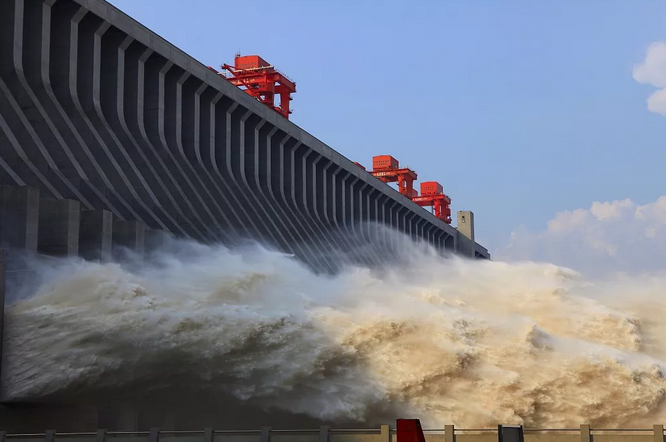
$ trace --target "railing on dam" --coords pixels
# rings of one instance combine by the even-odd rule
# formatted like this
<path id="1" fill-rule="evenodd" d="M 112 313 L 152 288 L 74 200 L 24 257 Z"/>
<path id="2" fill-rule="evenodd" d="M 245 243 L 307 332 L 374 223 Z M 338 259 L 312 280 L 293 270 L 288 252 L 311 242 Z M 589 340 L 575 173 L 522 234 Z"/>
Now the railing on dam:
<path id="1" fill-rule="evenodd" d="M 215 430 L 211 428 L 189 431 L 167 431 L 154 428 L 149 431 L 108 432 L 104 429 L 93 432 L 75 432 L 61 433 L 51 430 L 43 433 L 9 434 L 0 431 L 0 442 L 111 442 L 396 442 L 396 430 L 388 425 L 383 425 L 379 428 L 361 429 L 333 429 L 324 425 L 319 429 L 275 429 L 265 428 L 257 430 Z M 591 429 L 589 425 L 581 425 L 580 428 L 569 429 L 527 428 L 523 429 L 524 442 L 664 442 L 664 425 L 655 425 L 650 429 Z M 444 429 L 424 429 L 424 434 L 427 442 L 495 442 L 499 440 L 499 429 L 461 429 L 448 426 Z"/>

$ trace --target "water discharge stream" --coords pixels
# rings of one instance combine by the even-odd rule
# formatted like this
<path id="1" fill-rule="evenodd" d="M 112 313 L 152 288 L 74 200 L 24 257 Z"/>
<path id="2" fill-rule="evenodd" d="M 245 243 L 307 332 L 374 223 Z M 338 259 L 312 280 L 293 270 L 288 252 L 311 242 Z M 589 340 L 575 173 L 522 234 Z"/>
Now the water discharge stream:
<path id="1" fill-rule="evenodd" d="M 121 390 L 130 385 L 140 385 L 147 391 L 182 378 L 195 379 L 199 387 L 261 404 L 330 421 L 345 420 L 369 421 L 380 415 L 417 416 L 429 427 L 450 423 L 467 428 L 517 423 L 529 426 L 574 426 L 588 422 L 598 427 L 648 426 L 665 420 L 666 322 L 664 318 L 666 275 L 608 277 L 607 281 L 586 281 L 575 272 L 548 264 L 481 262 L 439 257 L 419 247 L 405 254 L 411 258 L 400 265 L 377 272 L 351 267 L 334 277 L 316 275 L 285 255 L 256 248 L 239 253 L 216 247 L 182 244 L 185 253 L 166 253 L 144 265 L 101 264 L 69 260 L 39 270 L 43 280 L 35 294 L 14 302 L 7 310 L 3 383 L 5 399 L 26 400 L 105 388 Z"/>

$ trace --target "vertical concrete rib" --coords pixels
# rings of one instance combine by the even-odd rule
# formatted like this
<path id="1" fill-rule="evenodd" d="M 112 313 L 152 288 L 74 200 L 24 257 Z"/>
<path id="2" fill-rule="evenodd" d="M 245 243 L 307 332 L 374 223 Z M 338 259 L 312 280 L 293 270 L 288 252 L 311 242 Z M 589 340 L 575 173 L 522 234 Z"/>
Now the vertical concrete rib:
<path id="1" fill-rule="evenodd" d="M 209 168 L 204 164 L 203 157 L 209 157 L 211 139 L 214 123 L 211 119 L 211 111 L 214 111 L 214 106 L 222 96 L 204 83 L 201 83 L 194 93 L 192 105 L 194 109 L 191 137 L 184 133 L 183 140 L 184 150 L 189 160 L 200 173 L 205 186 L 210 187 L 215 199 L 221 203 L 217 207 L 223 227 L 219 234 L 228 244 L 232 236 L 233 223 L 230 218 L 233 214 L 226 215 L 229 210 L 229 204 L 219 184 L 212 176 Z M 189 114 L 188 108 L 184 106 L 184 119 Z M 202 155 L 202 151 L 208 152 L 208 155 Z"/>
<path id="2" fill-rule="evenodd" d="M 244 202 L 238 204 L 238 209 L 244 213 L 246 218 L 253 220 L 253 224 L 256 234 L 249 237 L 257 240 L 266 245 L 275 245 L 277 241 L 270 232 L 264 216 L 259 211 L 259 203 L 249 190 L 242 177 L 244 173 L 245 149 L 245 121 L 252 113 L 245 108 L 235 107 L 227 109 L 226 120 L 226 135 L 221 158 L 222 162 L 235 196 Z"/>
<path id="3" fill-rule="evenodd" d="M 322 193 L 324 197 L 323 213 L 327 224 L 327 229 L 330 233 L 330 235 L 336 246 L 336 257 L 340 260 L 342 264 L 351 264 L 351 260 L 346 251 L 350 245 L 347 238 L 343 238 L 339 231 L 338 224 L 336 217 L 336 210 L 337 202 L 335 198 L 337 190 L 336 177 L 337 173 L 341 170 L 339 166 L 333 162 L 329 160 L 323 169 L 321 186 L 323 187 Z"/>
<path id="4" fill-rule="evenodd" d="M 57 128 L 64 142 L 63 148 L 68 150 L 75 168 L 82 176 L 79 189 L 91 203 L 98 207 L 104 207 L 111 211 L 116 217 L 121 217 L 121 212 L 107 196 L 106 189 L 111 186 L 109 180 L 71 119 L 69 113 L 76 114 L 69 90 L 70 69 L 74 66 L 70 62 L 70 45 L 71 41 L 69 37 L 71 29 L 68 16 L 59 20 L 55 17 L 63 15 L 52 12 L 57 0 L 46 0 L 42 6 L 42 33 L 40 81 L 48 99 L 44 100 L 44 105 L 53 110 L 48 113 Z M 70 4 L 69 9 L 73 15 L 75 10 Z M 62 8 L 67 8 L 62 2 L 57 4 Z"/>
<path id="5" fill-rule="evenodd" d="M 301 145 L 293 138 L 286 136 L 276 145 L 272 145 L 273 152 L 271 161 L 273 170 L 277 169 L 279 173 L 273 175 L 272 178 L 273 185 L 279 189 L 278 198 L 289 214 L 293 222 L 301 227 L 302 249 L 311 249 L 318 239 L 319 234 L 314 228 L 312 220 L 307 217 L 305 213 L 301 208 L 296 197 L 296 177 L 301 174 L 296 161 L 296 152 Z M 313 253 L 319 258 L 323 252 L 320 246 Z"/>
<path id="6" fill-rule="evenodd" d="M 100 164 L 100 169 L 109 174 L 109 179 L 105 182 L 108 197 L 114 202 L 119 211 L 122 218 L 128 217 L 136 219 L 143 219 L 135 209 L 137 203 L 131 199 L 133 193 L 131 184 L 123 171 L 89 117 L 94 114 L 92 99 L 93 65 L 93 27 L 95 22 L 100 22 L 91 16 L 86 22 L 87 11 L 84 7 L 73 8 L 71 3 L 59 2 L 54 5 L 60 12 L 53 14 L 60 24 L 56 32 L 65 32 L 69 38 L 68 53 L 64 59 L 69 61 L 69 69 L 67 77 L 59 70 L 60 64 L 52 66 L 53 71 L 58 73 L 51 78 L 57 96 L 59 92 L 65 96 L 71 106 L 63 106 L 70 114 L 71 119 L 77 127 L 85 142 L 95 154 L 95 158 Z M 80 39 L 80 30 L 85 35 Z M 126 199 L 125 195 L 130 195 L 130 201 Z"/>
<path id="7" fill-rule="evenodd" d="M 162 145 L 164 154 L 168 157 L 174 167 L 174 171 L 178 173 L 179 178 L 187 183 L 187 188 L 192 197 L 192 201 L 195 206 L 195 210 L 192 214 L 200 231 L 206 234 L 204 240 L 214 240 L 218 238 L 214 230 L 220 230 L 213 221 L 213 216 L 203 198 L 205 194 L 202 189 L 198 188 L 195 183 L 197 177 L 187 174 L 185 170 L 186 165 L 182 165 L 176 133 L 177 119 L 179 113 L 177 107 L 177 84 L 183 74 L 182 69 L 176 67 L 172 61 L 165 61 L 157 73 L 158 79 L 157 110 L 156 114 L 158 138 Z"/>
<path id="8" fill-rule="evenodd" d="M 176 86 L 176 142 L 180 156 L 187 169 L 196 179 L 195 183 L 206 201 L 205 208 L 215 227 L 214 236 L 219 239 L 226 238 L 224 233 L 229 227 L 229 223 L 219 202 L 221 193 L 216 192 L 217 188 L 205 182 L 205 173 L 199 166 L 196 156 L 194 144 L 194 135 L 199 126 L 199 121 L 194 122 L 198 117 L 197 113 L 200 109 L 197 91 L 202 82 L 187 73 L 183 73 L 179 79 Z"/>
<path id="9" fill-rule="evenodd" d="M 351 243 L 350 254 L 355 264 L 364 264 L 364 259 L 360 250 L 358 250 L 358 236 L 356 232 L 354 218 L 354 193 L 353 186 L 358 181 L 358 177 L 351 175 L 348 171 L 344 171 L 342 175 L 340 184 L 341 192 L 340 196 L 341 200 L 341 213 L 342 229 L 349 242 Z"/>
<path id="10" fill-rule="evenodd" d="M 20 87 L 15 85 L 17 100 L 24 111 L 25 121 L 30 127 L 31 136 L 39 147 L 40 151 L 45 152 L 45 159 L 52 171 L 53 178 L 56 183 L 61 181 L 64 186 L 61 191 L 63 196 L 75 198 L 88 208 L 92 207 L 85 197 L 79 192 L 77 184 L 84 174 L 73 159 L 69 150 L 43 105 L 45 96 L 38 97 L 32 85 L 36 85 L 39 93 L 42 38 L 41 33 L 42 28 L 41 17 L 42 8 L 37 4 L 29 2 L 32 7 L 27 9 L 24 0 L 15 0 L 16 15 L 15 44 L 15 49 L 22 48 L 22 53 L 15 53 L 14 62 L 18 80 Z M 73 168 L 72 174 L 68 178 L 65 173 Z M 56 143 L 50 143 L 55 137 Z M 49 144 L 48 150 L 44 143 Z M 63 151 L 57 151 L 57 146 Z"/>
<path id="11" fill-rule="evenodd" d="M 113 108 L 118 104 L 118 79 L 120 75 L 118 67 L 118 48 L 124 39 L 122 35 L 116 32 L 109 32 L 110 24 L 103 22 L 92 26 L 94 30 L 93 39 L 92 93 L 92 103 L 96 118 L 91 119 L 96 125 L 100 134 L 107 140 L 107 144 L 113 153 L 116 160 L 126 173 L 126 177 L 131 183 L 130 192 L 133 198 L 137 200 L 138 205 L 137 209 L 144 213 L 143 222 L 153 228 L 168 230 L 168 228 L 162 220 L 152 209 L 157 204 L 157 198 L 146 181 L 140 169 L 144 164 L 137 164 L 116 134 L 121 132 L 118 124 L 112 129 L 110 122 L 106 118 L 102 108 L 101 89 L 104 93 L 104 107 L 108 110 L 106 114 L 113 118 L 118 114 Z M 103 55 L 105 66 L 103 70 L 101 66 Z M 105 43 L 103 52 L 102 43 L 103 36 Z"/>
<path id="12" fill-rule="evenodd" d="M 51 82 L 51 61 L 54 57 L 56 64 L 58 62 L 68 77 L 69 65 L 67 56 L 59 56 L 54 54 L 58 45 L 65 46 L 65 54 L 69 53 L 67 48 L 69 40 L 58 33 L 52 34 L 52 9 L 57 0 L 46 0 L 41 7 L 35 5 L 41 12 L 41 46 L 39 51 L 41 58 L 39 73 L 40 88 L 46 95 L 43 101 L 60 137 L 58 141 L 80 178 L 79 183 L 79 189 L 95 207 L 104 207 L 111 211 L 115 216 L 119 216 L 120 212 L 110 200 L 106 197 L 103 184 L 105 176 L 92 154 L 76 129 L 65 110 L 56 97 Z M 65 40 L 62 44 L 59 40 Z"/>
<path id="13" fill-rule="evenodd" d="M 198 188 L 200 193 L 205 200 L 204 208 L 214 227 L 214 237 L 218 240 L 224 237 L 222 232 L 228 227 L 222 225 L 217 219 L 224 219 L 223 210 L 218 203 L 219 195 L 213 195 L 214 189 L 204 183 L 202 170 L 197 169 L 198 163 L 194 159 L 192 143 L 187 144 L 187 139 L 192 139 L 194 131 L 195 97 L 196 89 L 200 85 L 199 81 L 191 77 L 189 73 L 185 72 L 181 75 L 176 84 L 176 104 L 175 108 L 176 116 L 176 135 L 175 139 L 179 155 L 186 167 L 186 171 L 193 175 L 195 179 L 195 184 Z M 189 145 L 189 149 L 185 150 L 183 145 Z"/>
<path id="14" fill-rule="evenodd" d="M 332 249 L 336 257 L 344 261 L 346 258 L 342 252 L 342 244 L 338 235 L 334 234 L 336 227 L 333 217 L 331 208 L 334 204 L 332 194 L 331 174 L 330 169 L 335 165 L 331 160 L 326 160 L 325 165 L 319 171 L 317 175 L 317 180 L 314 184 L 317 190 L 316 197 L 319 204 L 318 211 L 323 217 L 324 227 L 329 233 L 332 243 Z"/>
<path id="15" fill-rule="evenodd" d="M 223 100 L 223 95 L 216 92 L 209 105 L 202 108 L 202 114 L 208 114 L 208 120 L 202 117 L 202 132 L 209 131 L 207 136 L 201 136 L 198 145 L 200 152 L 197 157 L 202 167 L 207 171 L 207 175 L 218 191 L 226 213 L 229 226 L 225 232 L 228 243 L 232 244 L 238 240 L 240 234 L 247 235 L 246 226 L 252 224 L 234 207 L 234 196 L 227 182 L 220 172 L 216 158 L 219 139 L 223 145 L 226 138 L 226 110 L 218 113 L 218 105 L 221 110 L 225 103 L 231 103 L 227 100 Z"/>
<path id="16" fill-rule="evenodd" d="M 179 230 L 188 232 L 189 236 L 198 239 L 204 237 L 191 218 L 185 215 L 185 211 L 194 211 L 189 198 L 171 168 L 167 166 L 168 162 L 159 152 L 152 140 L 148 135 L 149 123 L 154 122 L 154 108 L 156 100 L 151 101 L 146 99 L 150 94 L 151 99 L 156 92 L 155 81 L 151 83 L 146 70 L 146 63 L 154 53 L 138 43 L 131 43 L 124 52 L 125 56 L 124 111 L 122 122 L 132 140 L 135 140 L 158 184 L 163 190 L 166 198 L 162 200 L 162 204 L 172 215 Z M 147 81 L 150 87 L 145 87 Z M 146 106 L 147 101 L 152 104 Z"/>
<path id="17" fill-rule="evenodd" d="M 312 150 L 301 144 L 293 152 L 293 166 L 295 174 L 295 189 L 296 203 L 300 210 L 301 214 L 306 215 L 308 220 L 313 223 L 313 230 L 315 234 L 313 246 L 318 248 L 319 253 L 323 256 L 328 250 L 327 242 L 329 243 L 327 230 L 322 225 L 321 221 L 317 218 L 316 211 L 309 203 L 311 194 L 313 194 L 312 187 L 313 177 L 312 168 L 308 166 L 312 163 L 311 157 L 317 155 Z"/>
<path id="18" fill-rule="evenodd" d="M 255 173 L 254 168 L 256 164 L 255 153 L 258 148 L 259 133 L 266 121 L 254 116 L 250 112 L 246 112 L 239 120 L 239 133 L 240 149 L 238 153 L 238 161 L 232 164 L 238 165 L 236 179 L 240 179 L 244 197 L 254 206 L 262 209 L 263 213 L 259 215 L 266 233 L 266 237 L 270 238 L 270 245 L 290 252 L 289 240 L 285 236 L 286 228 L 263 195 L 254 184 L 253 180 L 248 180 L 248 176 L 253 177 Z"/>
<path id="19" fill-rule="evenodd" d="M 238 103 L 223 97 L 212 110 L 213 133 L 210 145 L 210 154 L 209 158 L 214 175 L 218 178 L 228 198 L 228 206 L 234 217 L 234 234 L 238 240 L 252 238 L 252 232 L 258 231 L 255 220 L 244 208 L 240 200 L 241 195 L 231 171 L 231 165 L 227 157 L 227 153 L 231 148 L 231 115 L 238 107 Z"/>
<path id="20" fill-rule="evenodd" d="M 178 162 L 167 144 L 165 130 L 165 76 L 174 64 L 150 50 L 140 56 L 138 73 L 139 77 L 139 129 L 146 142 L 160 159 L 164 167 L 173 176 L 184 196 L 181 202 L 188 208 L 183 213 L 184 221 L 190 225 L 191 236 L 199 240 L 204 240 L 211 236 L 211 232 L 206 228 L 198 210 L 203 205 L 189 177 L 184 174 L 182 167 Z M 166 127 L 172 128 L 173 120 Z"/>
<path id="21" fill-rule="evenodd" d="M 365 190 L 370 184 L 357 178 L 354 185 L 357 189 L 354 193 L 354 212 L 353 219 L 355 220 L 354 225 L 357 227 L 356 234 L 363 242 L 366 246 L 367 251 L 364 258 L 370 261 L 362 263 L 373 266 L 378 266 L 383 260 L 374 244 L 373 244 L 368 230 L 369 210 L 369 204 Z"/>
<path id="22" fill-rule="evenodd" d="M 29 185 L 45 189 L 55 198 L 62 198 L 62 193 L 67 187 L 52 174 L 56 167 L 22 110 L 13 93 L 20 94 L 18 98 L 26 108 L 31 109 L 19 80 L 17 68 L 22 70 L 22 63 L 23 8 L 13 0 L 0 2 L 0 57 L 3 61 L 0 65 L 0 128 L 9 142 L 12 149 L 3 149 L 3 159 L 8 167 L 4 170 L 9 170 L 24 177 L 21 179 Z"/>
<path id="23" fill-rule="evenodd" d="M 149 204 L 153 211 L 159 218 L 158 227 L 165 231 L 186 234 L 175 218 L 176 214 L 172 215 L 172 210 L 166 210 L 164 203 L 173 202 L 173 198 L 144 150 L 128 127 L 127 120 L 136 120 L 137 116 L 136 102 L 137 66 L 138 51 L 134 52 L 134 58 L 128 55 L 128 51 L 134 42 L 133 38 L 117 34 L 117 30 L 113 29 L 102 39 L 102 59 L 109 65 L 115 65 L 116 69 L 103 69 L 102 74 L 114 76 L 108 80 L 109 87 L 103 89 L 101 97 L 101 107 L 107 121 L 114 130 L 120 145 L 124 147 L 124 151 L 130 158 L 131 162 L 141 168 L 142 173 L 138 172 L 141 185 L 145 187 Z M 175 202 L 171 207 L 175 208 Z"/>
<path id="24" fill-rule="evenodd" d="M 285 249 L 299 256 L 303 256 L 309 262 L 316 263 L 320 258 L 316 252 L 307 246 L 302 234 L 302 225 L 300 229 L 296 227 L 300 218 L 288 213 L 281 204 L 278 204 L 272 189 L 272 142 L 278 129 L 271 125 L 267 125 L 262 131 L 255 130 L 255 139 L 253 156 L 246 161 L 246 168 L 253 159 L 253 168 L 248 170 L 254 177 L 253 189 L 263 200 L 267 207 L 272 209 L 282 224 L 285 234 L 289 236 L 286 241 L 292 241 Z"/>
<path id="25" fill-rule="evenodd" d="M 341 177 L 348 173 L 342 168 L 337 165 L 330 177 L 331 189 L 331 218 L 334 222 L 336 234 L 340 243 L 343 244 L 343 251 L 347 263 L 353 263 L 358 261 L 355 256 L 354 251 L 355 244 L 350 236 L 345 224 L 345 214 L 344 183 Z"/>
<path id="26" fill-rule="evenodd" d="M 308 231 L 310 227 L 305 219 L 301 218 L 287 196 L 285 189 L 286 175 L 291 173 L 288 169 L 290 167 L 289 162 L 285 162 L 285 157 L 291 157 L 284 152 L 291 152 L 290 144 L 293 144 L 291 137 L 283 132 L 277 131 L 272 131 L 268 138 L 265 151 L 266 155 L 264 162 L 266 163 L 265 180 L 271 200 L 274 202 L 276 207 L 283 212 L 290 225 L 293 232 L 293 236 L 297 242 L 299 256 L 306 256 L 310 255 L 310 259 L 317 259 L 309 248 L 309 243 L 310 239 Z"/>
<path id="27" fill-rule="evenodd" d="M 326 183 L 325 174 L 332 163 L 320 155 L 317 155 L 314 161 L 311 162 L 311 166 L 305 171 L 307 186 L 310 196 L 305 195 L 310 205 L 318 223 L 324 233 L 322 240 L 326 242 L 327 253 L 334 261 L 339 262 L 341 258 L 340 246 L 337 238 L 333 231 L 332 226 L 328 217 L 326 206 L 328 196 L 326 192 Z M 337 264 L 330 262 L 331 268 L 335 268 Z M 322 167 L 321 163 L 326 163 L 326 166 Z"/>
<path id="28" fill-rule="evenodd" d="M 286 231 L 292 239 L 292 242 L 287 250 L 299 256 L 312 255 L 310 250 L 303 246 L 305 242 L 302 235 L 302 226 L 298 217 L 293 216 L 283 204 L 278 203 L 273 186 L 273 174 L 279 175 L 279 172 L 275 171 L 273 167 L 273 152 L 274 140 L 278 140 L 285 135 L 278 132 L 278 129 L 271 125 L 267 132 L 260 134 L 255 146 L 254 184 L 256 188 L 266 199 L 268 205 L 274 208 L 282 222 Z"/>
<path id="29" fill-rule="evenodd" d="M 297 142 L 284 144 L 285 148 L 282 167 L 284 167 L 285 175 L 285 179 L 283 183 L 288 198 L 287 202 L 292 208 L 296 216 L 304 220 L 307 230 L 303 232 L 306 236 L 306 247 L 315 249 L 315 253 L 320 257 L 325 253 L 320 244 L 321 232 L 317 227 L 309 212 L 305 209 L 303 197 L 304 185 L 302 153 L 301 148 L 303 143 Z"/>

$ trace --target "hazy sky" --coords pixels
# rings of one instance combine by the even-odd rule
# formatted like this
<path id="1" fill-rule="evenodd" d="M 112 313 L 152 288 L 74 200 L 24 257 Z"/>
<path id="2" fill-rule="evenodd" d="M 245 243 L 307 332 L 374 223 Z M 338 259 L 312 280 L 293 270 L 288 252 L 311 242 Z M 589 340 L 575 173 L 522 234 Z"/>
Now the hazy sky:
<path id="1" fill-rule="evenodd" d="M 591 203 L 630 199 L 636 207 L 653 203 L 666 192 L 666 116 L 666 90 L 660 96 L 658 88 L 666 87 L 666 47 L 655 48 L 655 58 L 634 74 L 634 67 L 644 61 L 650 44 L 666 39 L 666 3 L 662 0 L 570 0 L 534 1 L 492 0 L 384 1 L 340 0 L 224 1 L 216 0 L 110 0 L 115 5 L 203 63 L 214 66 L 233 61 L 234 53 L 258 54 L 294 79 L 299 89 L 294 98 L 292 121 L 352 160 L 369 165 L 374 154 L 390 154 L 418 172 L 420 180 L 439 180 L 452 198 L 454 210 L 472 210 L 476 213 L 477 238 L 492 251 L 507 246 L 510 234 L 518 228 L 541 233 L 558 212 L 591 207 Z M 656 91 L 649 108 L 646 100 Z"/>

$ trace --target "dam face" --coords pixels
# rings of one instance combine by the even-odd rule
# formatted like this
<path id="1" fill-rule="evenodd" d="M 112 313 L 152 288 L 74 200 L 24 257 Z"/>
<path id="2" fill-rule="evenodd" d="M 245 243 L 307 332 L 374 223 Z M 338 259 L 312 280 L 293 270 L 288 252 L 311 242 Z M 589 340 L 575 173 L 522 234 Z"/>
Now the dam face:
<path id="1" fill-rule="evenodd" d="M 7 188 L 2 210 L 17 210 L 50 220 L 59 215 L 64 227 L 47 229 L 19 218 L 8 224 L 9 230 L 22 229 L 27 237 L 10 247 L 50 249 L 52 253 L 78 254 L 74 230 L 87 226 L 86 234 L 78 239 L 78 247 L 92 253 L 91 247 L 105 245 L 91 233 L 100 230 L 121 243 L 137 245 L 146 232 L 161 231 L 205 242 L 234 243 L 243 239 L 258 240 L 295 256 L 316 267 L 333 266 L 330 250 L 351 250 L 349 238 L 372 240 L 371 224 L 378 224 L 426 241 L 441 250 L 460 251 L 471 257 L 489 257 L 487 251 L 469 239 L 358 167 L 324 144 L 102 0 L 4 0 L 0 8 L 0 184 L 36 190 L 29 194 L 14 196 Z M 47 244 L 57 234 L 70 236 L 63 244 Z M 354 259 L 353 253 L 344 253 L 338 259 Z M 376 257 L 358 257 L 370 264 Z M 44 217 L 44 209 L 56 215 Z"/>
<path id="2" fill-rule="evenodd" d="M 4 297 L 6 267 L 8 288 L 22 281 L 22 255 L 77 256 L 93 260 L 111 261 L 119 245 L 141 254 L 167 236 L 189 238 L 204 243 L 241 244 L 249 239 L 293 255 L 317 271 L 334 272 L 343 264 L 378 265 L 398 247 L 395 231 L 439 249 L 473 258 L 490 258 L 487 250 L 473 240 L 473 232 L 458 231 L 403 196 L 274 111 L 270 109 L 103 0 L 1 0 L 0 5 L 0 245 L 5 251 L 0 268 L 0 297 Z M 0 412 L 17 430 L 42 429 L 55 416 L 65 423 L 69 416 L 87 416 L 92 427 L 99 426 L 103 408 L 108 410 L 108 427 L 129 429 L 140 425 L 126 423 L 138 414 L 122 404 L 100 406 L 99 398 L 87 398 L 89 405 L 15 405 Z M 152 403 L 140 409 L 149 414 L 155 409 Z"/>

